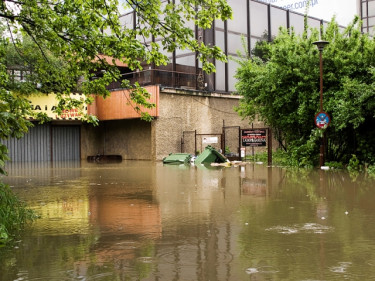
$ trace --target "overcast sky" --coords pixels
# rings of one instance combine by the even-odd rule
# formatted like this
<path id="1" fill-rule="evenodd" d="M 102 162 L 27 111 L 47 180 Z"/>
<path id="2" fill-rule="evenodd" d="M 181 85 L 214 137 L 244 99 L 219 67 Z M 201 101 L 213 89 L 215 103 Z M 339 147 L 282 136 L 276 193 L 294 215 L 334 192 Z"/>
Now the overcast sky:
<path id="1" fill-rule="evenodd" d="M 341 25 L 346 25 L 354 19 L 354 17 L 357 13 L 357 0 L 310 0 L 311 5 L 308 11 L 308 15 L 311 16 L 328 21 L 330 21 L 335 14 L 337 22 Z M 283 7 L 301 13 L 305 13 L 307 7 L 301 7 L 306 0 L 261 0 L 261 1 L 269 3 L 273 5 Z"/>
<path id="2" fill-rule="evenodd" d="M 341 25 L 346 25 L 354 19 L 354 17 L 357 13 L 357 0 L 310 0 L 311 5 L 308 12 L 308 15 L 314 17 L 328 21 L 332 20 L 332 16 L 336 15 L 337 22 Z M 306 10 L 305 4 L 304 3 L 308 0 L 259 0 L 263 2 L 268 3 L 273 5 L 282 7 L 304 14 Z M 127 2 L 124 0 L 119 0 L 120 3 Z M 121 12 L 123 13 L 126 11 L 121 7 Z"/>

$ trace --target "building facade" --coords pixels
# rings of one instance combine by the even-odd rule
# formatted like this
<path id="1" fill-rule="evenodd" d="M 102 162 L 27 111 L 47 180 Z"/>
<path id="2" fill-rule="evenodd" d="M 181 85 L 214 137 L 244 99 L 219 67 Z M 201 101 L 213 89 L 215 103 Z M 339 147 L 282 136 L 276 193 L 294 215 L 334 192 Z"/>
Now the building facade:
<path id="1" fill-rule="evenodd" d="M 124 78 L 140 77 L 146 83 L 162 83 L 168 80 L 168 86 L 180 88 L 219 92 L 235 92 L 235 75 L 238 64 L 236 60 L 240 56 L 251 52 L 251 50 L 259 40 L 268 40 L 277 35 L 280 27 L 293 28 L 297 34 L 301 34 L 304 29 L 304 15 L 269 4 L 264 1 L 248 0 L 227 0 L 233 11 L 233 19 L 225 21 L 215 20 L 210 30 L 203 30 L 195 27 L 192 22 L 187 24 L 195 31 L 195 40 L 220 47 L 229 58 L 228 63 L 224 63 L 219 61 L 213 61 L 216 67 L 216 73 L 209 75 L 204 74 L 201 69 L 198 59 L 198 54 L 187 50 L 177 50 L 172 53 L 164 52 L 169 58 L 169 65 L 160 67 L 154 65 L 146 66 L 144 70 L 133 73 L 128 73 L 124 74 Z M 128 28 L 136 28 L 137 24 L 137 16 L 135 11 L 121 16 L 121 23 Z M 308 26 L 315 28 L 319 28 L 322 23 L 324 25 L 328 23 L 318 18 L 308 17 Z M 160 43 L 160 49 L 162 50 L 161 42 L 162 38 L 146 38 L 143 43 L 148 44 L 151 42 Z M 306 1 L 301 1 L 301 6 L 306 5 Z"/>
<path id="2" fill-rule="evenodd" d="M 369 34 L 374 37 L 375 33 L 375 0 L 358 0 L 359 14 L 362 21 L 363 22 L 362 31 Z"/>
<path id="3" fill-rule="evenodd" d="M 125 159 L 160 160 L 172 152 L 182 152 L 195 153 L 202 150 L 207 143 L 202 140 L 215 140 L 212 144 L 218 148 L 239 155 L 241 145 L 238 140 L 239 129 L 258 128 L 265 127 L 261 122 L 250 123 L 239 116 L 234 109 L 238 104 L 240 97 L 235 94 L 237 59 L 251 50 L 259 40 L 269 40 L 278 33 L 279 27 L 293 28 L 296 33 L 302 33 L 304 29 L 304 15 L 256 0 L 227 0 L 233 11 L 233 20 L 224 21 L 216 20 L 211 29 L 203 30 L 195 27 L 192 23 L 188 23 L 195 32 L 196 41 L 219 46 L 229 58 L 228 63 L 213 61 L 216 67 L 216 73 L 208 74 L 203 73 L 196 53 L 185 50 L 177 50 L 172 53 L 165 53 L 169 59 L 169 64 L 165 66 L 145 65 L 143 69 L 132 71 L 125 66 L 121 66 L 122 78 L 139 83 L 149 89 L 156 107 L 150 114 L 156 118 L 151 122 L 140 121 L 140 117 L 128 103 L 125 92 L 121 87 L 121 81 L 113 83 L 109 86 L 112 96 L 104 100 L 98 98 L 93 105 L 88 108 L 89 113 L 97 115 L 101 123 L 97 127 L 87 124 L 83 124 L 68 114 L 58 117 L 38 131 L 41 127 L 33 128 L 24 140 L 9 140 L 7 144 L 10 149 L 10 156 L 17 161 L 50 161 L 85 159 L 94 155 L 119 155 Z M 121 16 L 121 23 L 127 28 L 137 28 L 137 15 L 132 12 Z M 308 17 L 308 26 L 317 28 L 328 23 L 320 19 Z M 161 44 L 161 38 L 146 38 L 144 43 L 154 42 Z M 43 106 L 35 107 L 34 110 L 43 110 Z M 39 150 L 35 149 L 36 144 L 41 144 Z M 375 1 L 365 1 L 367 6 Z M 368 19 L 372 19 L 367 11 Z"/>

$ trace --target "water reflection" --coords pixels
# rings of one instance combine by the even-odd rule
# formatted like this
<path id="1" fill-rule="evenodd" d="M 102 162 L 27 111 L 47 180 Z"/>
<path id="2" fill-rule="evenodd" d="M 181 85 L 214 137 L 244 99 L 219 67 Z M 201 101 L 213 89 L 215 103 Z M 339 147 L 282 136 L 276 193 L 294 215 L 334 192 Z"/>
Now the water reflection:
<path id="1" fill-rule="evenodd" d="M 368 280 L 375 277 L 375 233 L 374 184 L 372 180 L 358 176 L 355 181 L 347 174 L 341 172 L 313 171 L 289 171 L 249 164 L 237 167 L 167 166 L 160 163 L 137 161 L 127 161 L 117 164 L 98 165 L 94 163 L 65 163 L 59 166 L 14 166 L 9 169 L 9 177 L 4 178 L 27 203 L 42 215 L 11 250 L 0 249 L 0 280 L 237 280 Z"/>

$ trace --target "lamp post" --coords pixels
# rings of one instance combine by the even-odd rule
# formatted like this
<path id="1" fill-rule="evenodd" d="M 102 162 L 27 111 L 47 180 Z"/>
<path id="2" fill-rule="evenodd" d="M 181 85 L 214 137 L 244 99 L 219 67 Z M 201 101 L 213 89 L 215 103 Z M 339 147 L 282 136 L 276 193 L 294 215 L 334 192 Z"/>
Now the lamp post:
<path id="1" fill-rule="evenodd" d="M 323 109 L 323 63 L 322 54 L 324 47 L 330 42 L 326 41 L 321 40 L 313 42 L 314 45 L 316 45 L 319 51 L 320 67 L 320 112 L 316 115 L 315 120 L 316 125 L 320 128 L 324 129 L 329 125 L 330 119 L 329 115 L 324 112 Z M 325 138 L 325 133 L 324 133 L 322 141 L 321 139 L 320 152 L 320 166 L 321 168 L 324 164 Z"/>

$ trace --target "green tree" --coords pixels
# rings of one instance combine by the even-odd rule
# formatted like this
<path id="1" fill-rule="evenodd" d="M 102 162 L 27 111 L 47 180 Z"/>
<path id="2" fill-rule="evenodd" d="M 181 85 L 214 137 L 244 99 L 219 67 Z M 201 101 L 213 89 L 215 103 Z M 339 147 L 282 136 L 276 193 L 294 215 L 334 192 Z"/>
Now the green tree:
<path id="1" fill-rule="evenodd" d="M 297 165 L 315 165 L 318 159 L 319 144 L 324 131 L 314 126 L 314 116 L 320 110 L 319 95 L 320 91 L 319 76 L 319 53 L 313 42 L 319 40 L 319 30 L 315 29 L 307 30 L 299 37 L 293 30 L 281 29 L 279 35 L 271 42 L 259 44 L 257 53 L 262 54 L 262 58 L 256 57 L 242 59 L 237 74 L 238 81 L 237 86 L 238 93 L 244 96 L 237 111 L 242 115 L 261 118 L 272 127 L 280 144 Z M 366 34 L 361 34 L 360 23 L 356 17 L 349 26 L 342 30 L 334 20 L 322 31 L 322 40 L 330 41 L 323 51 L 324 70 L 323 74 L 324 88 L 323 94 L 324 110 L 331 115 L 331 125 L 325 130 L 328 142 L 327 160 L 348 163 L 354 154 L 361 162 L 375 164 L 375 149 L 372 144 L 375 134 L 375 67 L 375 41 Z"/>

